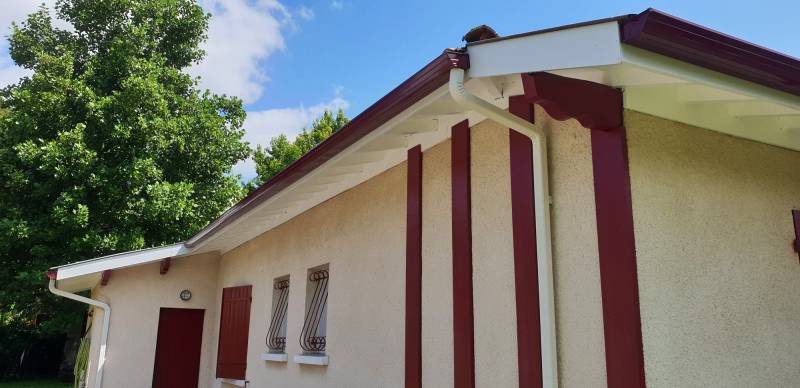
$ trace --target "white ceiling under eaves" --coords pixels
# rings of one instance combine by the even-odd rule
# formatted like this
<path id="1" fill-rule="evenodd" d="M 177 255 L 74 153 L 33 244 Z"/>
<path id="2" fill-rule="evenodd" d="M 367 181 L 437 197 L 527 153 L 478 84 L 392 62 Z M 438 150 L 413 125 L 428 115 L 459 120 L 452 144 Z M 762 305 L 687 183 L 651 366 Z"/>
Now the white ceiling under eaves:
<path id="1" fill-rule="evenodd" d="M 521 73 L 545 71 L 564 76 L 596 82 L 623 89 L 625 108 L 755 141 L 800 151 L 800 97 L 621 43 L 619 37 L 619 27 L 616 20 L 565 29 L 517 36 L 469 46 L 470 64 L 469 77 L 485 78 L 506 75 L 510 72 Z"/>
<path id="2" fill-rule="evenodd" d="M 621 63 L 614 65 L 556 70 L 550 72 L 560 75 L 602 83 L 622 89 L 625 108 L 746 139 L 789 149 L 800 151 L 800 97 L 637 48 L 623 45 Z"/>

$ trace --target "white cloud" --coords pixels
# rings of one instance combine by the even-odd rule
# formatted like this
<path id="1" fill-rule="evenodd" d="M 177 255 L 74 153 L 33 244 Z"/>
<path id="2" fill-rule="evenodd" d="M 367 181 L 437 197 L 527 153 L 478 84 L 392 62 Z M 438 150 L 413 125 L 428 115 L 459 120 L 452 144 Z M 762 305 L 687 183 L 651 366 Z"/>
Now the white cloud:
<path id="1" fill-rule="evenodd" d="M 244 140 L 248 141 L 253 149 L 257 145 L 268 146 L 270 139 L 281 134 L 286 134 L 290 139 L 294 139 L 303 129 L 309 127 L 311 123 L 322 115 L 325 110 L 333 111 L 349 108 L 349 102 L 338 95 L 328 101 L 308 107 L 302 106 L 295 108 L 280 108 L 249 112 L 244 125 L 245 131 Z M 234 166 L 233 173 L 242 175 L 245 181 L 255 176 L 255 163 L 249 159 Z"/>
<path id="2" fill-rule="evenodd" d="M 240 97 L 246 103 L 256 102 L 263 93 L 264 85 L 268 79 L 263 67 L 264 61 L 275 52 L 286 49 L 282 31 L 283 27 L 292 25 L 291 15 L 282 4 L 274 0 L 259 0 L 254 2 L 245 0 L 205 0 L 200 3 L 212 14 L 208 34 L 209 39 L 204 45 L 207 55 L 203 62 L 189 69 L 191 74 L 201 76 L 201 87 L 209 89 L 216 93 L 223 93 Z"/>
<path id="3" fill-rule="evenodd" d="M 204 46 L 207 55 L 203 62 L 191 68 L 189 73 L 202 78 L 201 87 L 210 89 L 215 93 L 223 93 L 240 97 L 247 103 L 255 102 L 260 98 L 269 79 L 264 69 L 264 63 L 272 54 L 286 49 L 284 31 L 297 29 L 293 16 L 299 20 L 308 21 L 315 19 L 314 10 L 306 6 L 301 6 L 291 13 L 277 0 L 199 0 L 200 4 L 213 15 L 210 22 L 207 41 Z M 244 126 L 246 131 L 244 139 L 252 145 L 268 145 L 270 139 L 282 133 L 293 139 L 303 128 L 308 126 L 326 110 L 346 109 L 350 104 L 341 96 L 342 87 L 334 86 L 334 99 L 308 107 L 281 108 L 249 112 Z M 2 7 L 0 14 L 0 35 L 7 35 L 12 21 L 21 22 L 43 2 L 52 10 L 56 0 L 0 0 Z M 30 71 L 15 66 L 8 55 L 8 45 L 5 38 L 0 43 L 0 87 L 13 83 Z M 255 166 L 251 159 L 235 165 L 233 173 L 243 174 L 245 180 L 255 176 Z M 340 0 L 333 0 L 330 4 L 331 9 L 341 9 L 344 5 Z M 70 28 L 57 20 L 55 24 L 62 28 Z"/>
<path id="4" fill-rule="evenodd" d="M 310 8 L 305 6 L 301 6 L 298 10 L 297 15 L 302 19 L 308 21 L 313 20 L 315 16 L 314 10 Z"/>
<path id="5" fill-rule="evenodd" d="M 16 83 L 19 79 L 32 73 L 30 70 L 24 69 L 16 66 L 10 58 L 6 55 L 0 55 L 0 88 L 4 87 L 8 85 Z"/>

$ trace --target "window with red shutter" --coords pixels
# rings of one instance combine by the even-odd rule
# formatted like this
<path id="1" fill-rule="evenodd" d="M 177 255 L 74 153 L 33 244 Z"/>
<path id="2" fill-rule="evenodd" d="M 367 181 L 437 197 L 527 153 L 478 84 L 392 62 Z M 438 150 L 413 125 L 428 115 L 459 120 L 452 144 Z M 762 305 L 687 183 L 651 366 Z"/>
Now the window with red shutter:
<path id="1" fill-rule="evenodd" d="M 246 286 L 223 288 L 218 348 L 216 377 L 241 380 L 245 380 L 245 375 L 247 360 L 247 354 L 252 286 Z"/>

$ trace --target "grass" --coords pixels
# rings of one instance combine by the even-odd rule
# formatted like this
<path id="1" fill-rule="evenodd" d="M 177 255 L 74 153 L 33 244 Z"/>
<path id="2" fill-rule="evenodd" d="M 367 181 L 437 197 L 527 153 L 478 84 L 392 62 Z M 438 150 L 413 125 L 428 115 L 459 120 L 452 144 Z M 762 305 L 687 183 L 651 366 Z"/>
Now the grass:
<path id="1" fill-rule="evenodd" d="M 16 381 L 0 382 L 0 388 L 72 388 L 72 383 L 66 383 L 55 380 L 30 380 L 28 381 Z"/>

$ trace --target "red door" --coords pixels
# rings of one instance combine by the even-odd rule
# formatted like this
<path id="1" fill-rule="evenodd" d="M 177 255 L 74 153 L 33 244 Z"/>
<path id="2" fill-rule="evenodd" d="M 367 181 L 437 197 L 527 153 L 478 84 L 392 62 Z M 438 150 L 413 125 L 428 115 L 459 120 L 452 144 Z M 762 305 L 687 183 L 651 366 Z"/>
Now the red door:
<path id="1" fill-rule="evenodd" d="M 153 377 L 152 388 L 197 388 L 198 384 L 202 337 L 204 310 L 194 309 L 161 308 L 158 327 L 157 341 Z"/>

